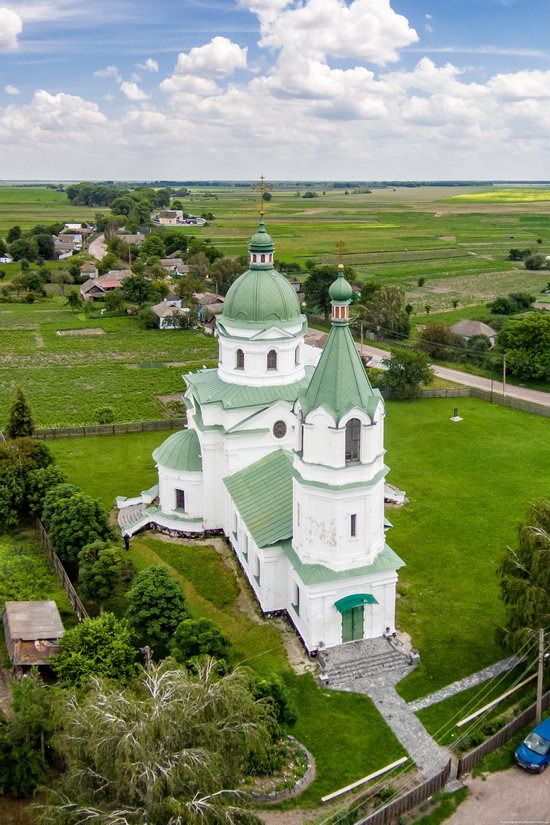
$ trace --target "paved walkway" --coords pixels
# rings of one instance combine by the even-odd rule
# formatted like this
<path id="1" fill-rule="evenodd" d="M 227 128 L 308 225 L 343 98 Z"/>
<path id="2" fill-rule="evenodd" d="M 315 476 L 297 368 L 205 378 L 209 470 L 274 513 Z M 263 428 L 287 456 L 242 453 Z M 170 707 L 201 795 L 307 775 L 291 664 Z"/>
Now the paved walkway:
<path id="1" fill-rule="evenodd" d="M 423 709 L 489 680 L 514 668 L 521 660 L 514 656 L 512 656 L 462 679 L 455 682 L 427 696 L 409 703 L 409 707 L 412 711 L 417 712 Z"/>
<path id="2" fill-rule="evenodd" d="M 435 375 L 442 378 L 462 385 L 479 388 L 488 391 L 492 388 L 495 395 L 503 393 L 503 384 L 498 381 L 491 382 L 491 379 L 436 365 L 431 365 Z M 545 406 L 550 406 L 550 392 L 544 392 L 516 386 L 506 383 L 506 395 L 512 397 L 541 404 Z M 386 358 L 390 357 L 388 351 L 364 344 L 362 353 Z M 361 352 L 361 345 L 357 347 Z"/>

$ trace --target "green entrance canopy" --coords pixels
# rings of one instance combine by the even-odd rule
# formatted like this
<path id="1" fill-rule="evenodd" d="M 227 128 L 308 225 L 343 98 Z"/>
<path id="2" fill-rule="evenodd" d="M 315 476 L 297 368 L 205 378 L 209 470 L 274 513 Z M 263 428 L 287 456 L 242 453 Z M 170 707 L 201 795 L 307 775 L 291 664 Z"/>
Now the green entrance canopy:
<path id="1" fill-rule="evenodd" d="M 346 613 L 356 607 L 367 604 L 378 604 L 376 598 L 370 594 L 355 594 L 343 598 L 335 602 L 336 609 L 342 614 Z"/>

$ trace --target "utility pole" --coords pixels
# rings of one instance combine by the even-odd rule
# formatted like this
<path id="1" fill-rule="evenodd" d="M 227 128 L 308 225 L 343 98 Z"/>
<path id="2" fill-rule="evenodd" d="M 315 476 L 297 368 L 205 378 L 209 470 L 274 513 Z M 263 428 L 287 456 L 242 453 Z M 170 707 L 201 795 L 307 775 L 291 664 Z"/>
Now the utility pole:
<path id="1" fill-rule="evenodd" d="M 507 358 L 506 354 L 504 354 L 503 359 L 503 397 L 505 397 L 506 393 L 506 369 L 507 363 L 506 358 Z"/>
<path id="2" fill-rule="evenodd" d="M 539 725 L 542 717 L 542 702 L 543 688 L 544 670 L 545 652 L 544 654 L 545 639 L 544 628 L 539 629 L 539 645 L 538 668 L 537 693 L 536 708 L 536 724 Z"/>

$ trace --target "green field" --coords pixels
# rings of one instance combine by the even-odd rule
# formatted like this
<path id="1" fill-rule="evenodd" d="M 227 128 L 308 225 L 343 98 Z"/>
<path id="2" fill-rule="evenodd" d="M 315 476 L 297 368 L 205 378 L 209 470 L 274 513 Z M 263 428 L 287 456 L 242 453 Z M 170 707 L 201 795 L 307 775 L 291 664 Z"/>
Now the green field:
<path id="1" fill-rule="evenodd" d="M 494 631 L 503 614 L 498 592 L 497 563 L 507 545 L 514 542 L 516 527 L 531 502 L 546 495 L 550 484 L 550 443 L 545 419 L 471 399 L 460 399 L 460 413 L 465 419 L 458 425 L 449 421 L 455 405 L 454 399 L 437 399 L 412 402 L 395 402 L 387 404 L 386 440 L 389 481 L 403 488 L 411 501 L 406 507 L 387 510 L 395 529 L 389 531 L 388 542 L 408 565 L 400 573 L 399 626 L 410 633 L 422 656 L 422 663 L 399 687 L 407 701 L 428 694 L 503 657 L 503 652 L 494 642 Z M 167 434 L 155 434 L 58 440 L 48 443 L 62 467 L 66 468 L 71 479 L 100 497 L 110 507 L 117 495 L 135 495 L 153 483 L 155 476 L 151 453 Z"/>
<path id="2" fill-rule="evenodd" d="M 455 196 L 453 200 L 461 201 L 491 203 L 530 203 L 535 202 L 550 201 L 550 187 L 541 188 L 527 187 L 522 188 L 502 189 L 497 188 L 489 191 L 469 194 L 463 194 Z"/>
<path id="3" fill-rule="evenodd" d="M 38 224 L 45 224 L 86 221 L 93 221 L 96 213 L 104 211 L 100 208 L 91 208 L 83 206 L 75 206 L 70 203 L 65 193 L 52 189 L 28 187 L 0 187 L 0 235 L 4 236 L 8 229 L 15 225 L 19 225 L 23 230 L 28 229 Z"/>
<path id="4" fill-rule="evenodd" d="M 200 333 L 169 330 L 142 330 L 134 318 L 126 316 L 107 318 L 86 319 L 83 314 L 73 314 L 61 298 L 33 305 L 19 304 L 0 304 L 0 427 L 4 422 L 8 407 L 18 385 L 27 394 L 34 411 L 37 426 L 65 426 L 97 423 L 95 409 L 107 405 L 113 407 L 117 422 L 167 418 L 167 410 L 160 398 L 183 393 L 182 373 L 214 363 L 217 353 L 216 341 Z M 57 331 L 101 329 L 104 334 L 58 335 Z"/>

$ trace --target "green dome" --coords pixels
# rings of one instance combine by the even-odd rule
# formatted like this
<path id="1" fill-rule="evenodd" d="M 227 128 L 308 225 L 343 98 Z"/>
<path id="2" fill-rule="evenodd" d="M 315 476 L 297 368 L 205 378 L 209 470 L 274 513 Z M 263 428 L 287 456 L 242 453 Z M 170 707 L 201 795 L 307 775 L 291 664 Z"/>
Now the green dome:
<path id="1" fill-rule="evenodd" d="M 258 324 L 269 322 L 280 322 L 297 321 L 301 319 L 301 312 L 299 303 L 296 293 L 286 278 L 271 267 L 267 268 L 251 268 L 240 276 L 230 288 L 225 298 L 224 307 L 220 320 L 237 321 Z"/>
<path id="2" fill-rule="evenodd" d="M 329 295 L 332 301 L 339 304 L 345 303 L 351 301 L 353 294 L 352 286 L 349 283 L 345 278 L 343 269 L 338 272 L 338 277 L 331 285 L 329 289 Z"/>
<path id="3" fill-rule="evenodd" d="M 200 443 L 196 431 L 191 429 L 186 429 L 172 435 L 167 439 L 153 452 L 152 456 L 155 462 L 162 467 L 175 470 L 190 472 L 202 472 L 202 461 Z"/>
<path id="4" fill-rule="evenodd" d="M 263 218 L 260 221 L 258 229 L 252 238 L 249 244 L 249 251 L 258 253 L 273 252 L 274 250 L 274 244 L 273 240 L 266 230 Z"/>

